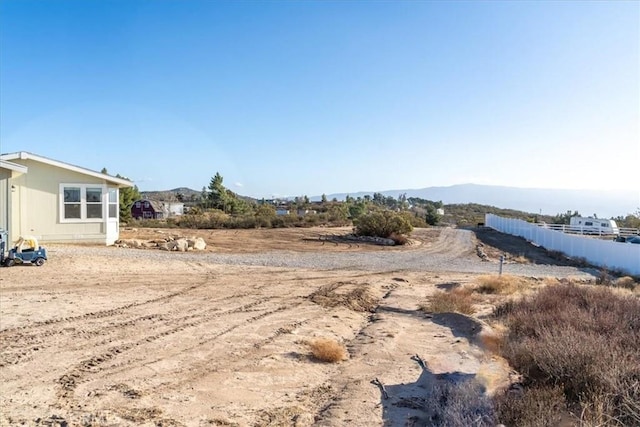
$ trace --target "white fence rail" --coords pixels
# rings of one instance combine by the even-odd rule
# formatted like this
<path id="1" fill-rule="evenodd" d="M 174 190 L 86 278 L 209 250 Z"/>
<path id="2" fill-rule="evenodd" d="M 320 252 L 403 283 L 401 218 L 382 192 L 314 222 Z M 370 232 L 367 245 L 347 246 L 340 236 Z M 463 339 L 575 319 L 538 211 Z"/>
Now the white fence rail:
<path id="1" fill-rule="evenodd" d="M 565 224 L 555 224 L 539 223 L 535 223 L 536 226 L 553 230 L 560 231 L 571 234 L 597 235 L 604 236 L 613 236 L 613 234 L 604 232 L 602 228 L 594 232 L 593 229 L 594 228 L 582 226 L 573 226 Z M 630 228 L 618 227 L 618 234 L 622 236 L 631 236 L 640 234 L 640 229 L 634 228 Z"/>
<path id="2" fill-rule="evenodd" d="M 573 258 L 583 258 L 591 264 L 604 268 L 623 271 L 632 275 L 640 275 L 640 245 L 636 244 L 616 242 L 612 240 L 605 240 L 569 234 L 543 227 L 517 219 L 505 218 L 490 214 L 485 214 L 485 225 L 501 232 L 522 237 L 548 250 L 559 251 Z"/>

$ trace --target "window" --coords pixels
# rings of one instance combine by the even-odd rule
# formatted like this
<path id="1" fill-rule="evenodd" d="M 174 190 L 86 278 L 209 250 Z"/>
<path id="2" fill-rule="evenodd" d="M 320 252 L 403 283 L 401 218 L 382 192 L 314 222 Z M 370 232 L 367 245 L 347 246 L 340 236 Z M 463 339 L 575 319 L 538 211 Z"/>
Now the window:
<path id="1" fill-rule="evenodd" d="M 108 218 L 119 218 L 118 209 L 118 189 L 112 188 L 108 190 Z"/>
<path id="2" fill-rule="evenodd" d="M 135 208 L 141 208 L 141 203 L 140 201 L 136 201 L 135 204 Z"/>
<path id="3" fill-rule="evenodd" d="M 593 224 L 592 222 L 588 221 L 586 223 L 585 221 L 585 226 L 592 226 Z"/>
<path id="4" fill-rule="evenodd" d="M 113 208 L 117 213 L 117 189 L 109 190 L 108 199 L 104 197 L 107 193 L 107 188 L 104 186 L 80 184 L 60 184 L 60 191 L 61 207 L 60 214 L 61 222 L 92 222 L 101 221 L 104 217 L 105 211 L 105 202 L 109 201 L 109 212 L 111 212 L 111 198 L 114 197 L 115 203 Z M 111 195 L 111 191 L 114 191 L 114 196 Z"/>
<path id="5" fill-rule="evenodd" d="M 150 203 L 146 201 L 144 203 L 144 208 L 146 209 L 150 208 Z"/>
<path id="6" fill-rule="evenodd" d="M 81 187 L 64 187 L 63 193 L 64 197 L 64 219 L 81 219 Z"/>
<path id="7" fill-rule="evenodd" d="M 102 218 L 102 188 L 86 188 L 87 218 Z"/>

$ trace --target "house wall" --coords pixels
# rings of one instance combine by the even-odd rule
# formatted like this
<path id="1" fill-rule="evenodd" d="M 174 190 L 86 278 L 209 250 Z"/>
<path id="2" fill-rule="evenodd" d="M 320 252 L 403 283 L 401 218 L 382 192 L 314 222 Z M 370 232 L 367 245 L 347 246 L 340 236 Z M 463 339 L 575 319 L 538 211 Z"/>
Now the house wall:
<path id="1" fill-rule="evenodd" d="M 132 217 L 135 219 L 162 219 L 164 216 L 162 211 L 156 211 L 152 203 L 144 200 L 140 200 L 135 202 L 132 206 L 131 211 Z M 136 207 L 136 203 L 140 202 L 140 207 Z M 145 202 L 149 203 L 148 207 L 145 207 Z"/>
<path id="2" fill-rule="evenodd" d="M 8 206 L 10 194 L 11 178 L 12 171 L 0 168 L 0 229 L 9 230 L 9 213 Z"/>
<path id="3" fill-rule="evenodd" d="M 168 203 L 168 216 L 176 216 L 183 215 L 184 213 L 184 204 L 182 203 Z"/>
<path id="4" fill-rule="evenodd" d="M 100 219 L 95 222 L 64 223 L 60 222 L 60 183 L 79 184 L 92 184 L 102 186 L 106 184 L 104 180 L 31 160 L 15 160 L 14 163 L 25 165 L 29 168 L 29 172 L 12 179 L 17 191 L 13 192 L 12 214 L 13 222 L 12 239 L 16 239 L 21 235 L 32 235 L 44 242 L 60 242 L 77 241 L 106 243 L 106 228 L 105 219 Z M 112 186 L 106 188 L 117 188 Z"/>

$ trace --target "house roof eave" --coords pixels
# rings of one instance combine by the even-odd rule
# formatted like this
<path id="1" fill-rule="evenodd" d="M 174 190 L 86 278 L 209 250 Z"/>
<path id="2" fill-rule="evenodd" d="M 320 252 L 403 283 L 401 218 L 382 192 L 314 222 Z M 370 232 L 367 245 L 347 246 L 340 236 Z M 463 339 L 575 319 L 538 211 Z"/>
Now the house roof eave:
<path id="1" fill-rule="evenodd" d="M 0 168 L 1 168 L 13 171 L 11 172 L 23 173 L 27 173 L 28 171 L 28 167 L 26 166 L 10 162 L 3 159 L 0 159 Z"/>
<path id="2" fill-rule="evenodd" d="M 21 160 L 32 160 L 53 166 L 72 171 L 104 180 L 110 183 L 115 184 L 120 188 L 125 187 L 133 187 L 134 183 L 125 179 L 115 177 L 88 169 L 52 159 L 27 152 L 21 151 L 22 152 L 9 153 L 0 155 L 0 161 Z M 14 165 L 15 163 L 7 162 Z M 26 169 L 26 165 L 22 167 Z"/>

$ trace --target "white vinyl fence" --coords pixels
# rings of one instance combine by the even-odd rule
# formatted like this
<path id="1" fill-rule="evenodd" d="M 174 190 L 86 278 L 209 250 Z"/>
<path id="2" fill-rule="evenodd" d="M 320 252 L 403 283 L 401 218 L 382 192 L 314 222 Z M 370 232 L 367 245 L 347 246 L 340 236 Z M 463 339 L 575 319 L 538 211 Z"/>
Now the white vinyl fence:
<path id="1" fill-rule="evenodd" d="M 548 250 L 559 251 L 573 258 L 583 258 L 593 265 L 612 270 L 619 270 L 635 276 L 640 276 L 640 245 L 636 244 L 616 242 L 612 240 L 605 240 L 577 235 L 565 234 L 560 231 L 549 229 L 518 219 L 505 218 L 491 214 L 485 214 L 485 225 L 501 232 L 522 237 Z"/>

